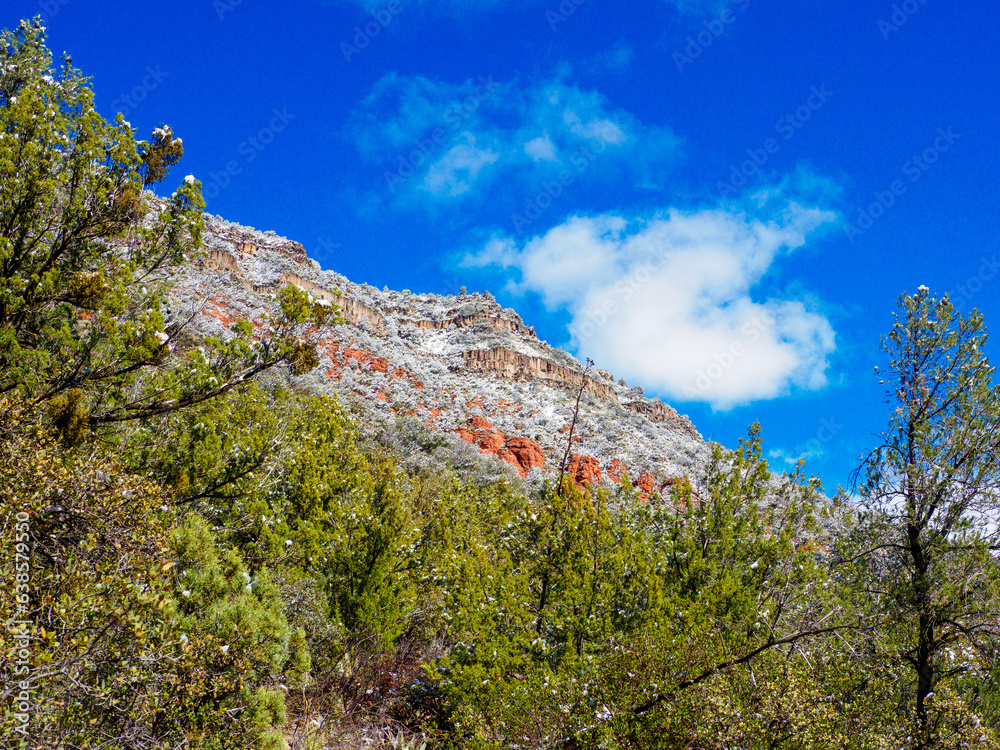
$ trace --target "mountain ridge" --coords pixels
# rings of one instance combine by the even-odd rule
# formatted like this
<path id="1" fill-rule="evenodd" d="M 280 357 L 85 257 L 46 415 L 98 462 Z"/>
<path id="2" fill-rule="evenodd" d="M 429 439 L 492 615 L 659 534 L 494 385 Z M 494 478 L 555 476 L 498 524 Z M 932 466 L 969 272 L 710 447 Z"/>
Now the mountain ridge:
<path id="1" fill-rule="evenodd" d="M 260 326 L 262 312 L 274 309 L 276 292 L 285 284 L 296 284 L 315 298 L 339 305 L 346 323 L 323 332 L 318 351 L 320 366 L 296 380 L 308 389 L 360 403 L 368 417 L 388 423 L 403 417 L 419 417 L 433 429 L 458 438 L 505 462 L 523 478 L 538 480 L 559 470 L 578 391 L 583 390 L 569 472 L 579 482 L 617 483 L 627 474 L 644 493 L 698 472 L 709 456 L 709 446 L 687 416 L 602 369 L 587 370 L 573 355 L 540 339 L 515 310 L 502 308 L 488 292 L 456 295 L 416 294 L 352 282 L 340 273 L 322 269 L 299 242 L 205 214 L 204 251 L 188 261 L 175 279 L 172 295 L 175 306 L 189 305 L 193 324 L 202 334 L 225 335 L 226 327 L 240 317 Z"/>

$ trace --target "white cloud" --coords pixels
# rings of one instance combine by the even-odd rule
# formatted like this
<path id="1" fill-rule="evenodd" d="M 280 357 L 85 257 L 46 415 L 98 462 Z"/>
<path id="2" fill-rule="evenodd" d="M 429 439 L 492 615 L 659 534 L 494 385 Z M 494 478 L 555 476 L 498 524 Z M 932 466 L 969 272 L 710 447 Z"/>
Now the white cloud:
<path id="1" fill-rule="evenodd" d="M 573 134 L 585 140 L 594 141 L 602 141 L 611 145 L 619 145 L 625 143 L 628 137 L 624 130 L 614 121 L 607 119 L 599 119 L 585 114 L 583 118 L 575 111 L 567 108 L 563 113 L 563 120 Z"/>
<path id="2" fill-rule="evenodd" d="M 507 207 L 508 213 L 521 208 L 526 196 L 538 194 L 544 181 L 558 180 L 559 173 L 568 173 L 574 182 L 598 184 L 610 173 L 627 186 L 655 183 L 679 155 L 680 141 L 668 128 L 646 124 L 608 102 L 601 94 L 566 83 L 563 75 L 527 87 L 515 82 L 500 83 L 485 77 L 457 84 L 392 73 L 384 76 L 352 114 L 347 133 L 365 159 L 377 165 L 396 205 L 434 212 L 441 201 L 482 200 L 488 190 L 492 205 Z"/>
<path id="3" fill-rule="evenodd" d="M 814 462 L 823 458 L 827 452 L 819 441 L 813 440 L 808 444 L 797 449 L 790 450 L 780 449 L 773 449 L 769 451 L 768 456 L 772 463 L 783 464 L 785 470 L 790 470 L 797 464 L 799 460 L 804 460 L 808 462 Z"/>
<path id="4" fill-rule="evenodd" d="M 783 395 L 794 387 L 817 389 L 826 385 L 827 358 L 835 348 L 834 331 L 828 320 L 804 300 L 755 294 L 780 257 L 803 247 L 813 232 L 836 221 L 835 213 L 789 200 L 780 190 L 771 190 L 769 198 L 749 208 L 731 206 L 695 211 L 671 210 L 641 219 L 610 215 L 574 217 L 544 234 L 522 243 L 508 237 L 496 237 L 482 251 L 466 258 L 466 265 L 513 270 L 519 278 L 511 282 L 512 290 L 538 293 L 549 308 L 569 311 L 573 346 L 582 355 L 593 357 L 599 364 L 675 400 L 704 401 L 719 409 Z"/>
<path id="5" fill-rule="evenodd" d="M 500 154 L 490 149 L 480 149 L 475 146 L 475 138 L 470 135 L 466 137 L 466 142 L 455 145 L 428 169 L 422 184 L 427 191 L 438 196 L 459 196 L 471 189 L 481 170 L 485 167 L 496 163 Z"/>
<path id="6" fill-rule="evenodd" d="M 553 162 L 557 160 L 555 146 L 547 134 L 531 140 L 524 145 L 524 151 L 536 161 L 542 160 Z"/>

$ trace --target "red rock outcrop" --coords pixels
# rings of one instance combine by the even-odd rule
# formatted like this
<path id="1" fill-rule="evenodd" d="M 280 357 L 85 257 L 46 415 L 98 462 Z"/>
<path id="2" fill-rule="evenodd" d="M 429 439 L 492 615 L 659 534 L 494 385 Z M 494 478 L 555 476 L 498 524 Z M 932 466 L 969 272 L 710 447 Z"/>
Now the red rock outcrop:
<path id="1" fill-rule="evenodd" d="M 545 463 L 544 453 L 539 445 L 526 437 L 516 436 L 509 439 L 488 420 L 480 416 L 472 416 L 466 421 L 467 426 L 456 431 L 465 441 L 477 446 L 481 453 L 498 457 L 515 467 L 522 477 L 526 477 L 533 468 L 542 468 Z"/>
<path id="2" fill-rule="evenodd" d="M 668 479 L 664 481 L 657 481 L 651 473 L 647 471 L 643 471 L 639 475 L 637 479 L 633 480 L 633 486 L 641 491 L 643 500 L 647 499 L 655 492 L 662 496 L 666 497 L 674 491 L 687 489 L 691 488 L 690 481 L 685 477 L 677 477 Z M 677 507 L 684 507 L 682 503 Z"/>
<path id="3" fill-rule="evenodd" d="M 682 510 L 687 505 L 683 497 L 688 496 L 684 493 L 690 493 L 690 497 L 697 497 L 688 477 L 675 477 L 667 480 L 661 485 L 660 490 L 661 494 L 665 494 L 668 489 L 671 493 L 675 506 Z"/>
<path id="4" fill-rule="evenodd" d="M 509 402 L 502 398 L 498 398 L 494 406 L 494 410 L 501 413 L 508 414 L 520 412 L 523 408 L 522 404 L 515 402 Z"/>
<path id="5" fill-rule="evenodd" d="M 540 446 L 531 439 L 524 437 L 513 437 L 507 443 L 507 449 L 499 457 L 516 467 L 522 477 L 526 477 L 533 468 L 542 469 L 545 464 L 545 456 Z"/>
<path id="6" fill-rule="evenodd" d="M 602 476 L 602 470 L 599 462 L 595 457 L 575 455 L 571 456 L 567 471 L 577 484 L 581 486 L 587 483 L 594 484 L 600 484 Z"/>
<path id="7" fill-rule="evenodd" d="M 346 366 L 350 366 L 353 360 L 359 368 L 382 373 L 388 373 L 388 363 L 385 359 L 374 357 L 369 353 L 354 349 L 345 349 L 343 352 L 344 361 Z"/>
<path id="8" fill-rule="evenodd" d="M 633 483 L 633 486 L 640 490 L 645 497 L 647 497 L 653 493 L 655 482 L 653 476 L 647 471 L 643 471 Z"/>
<path id="9" fill-rule="evenodd" d="M 506 442 L 506 436 L 495 427 L 491 422 L 480 416 L 473 416 L 466 421 L 467 428 L 460 428 L 457 432 L 464 440 L 479 447 L 481 453 L 494 455 L 499 455 Z"/>
<path id="10" fill-rule="evenodd" d="M 497 428 L 488 420 L 481 416 L 476 415 L 471 417 L 467 420 L 467 424 L 475 430 L 480 431 L 492 432 L 497 431 Z"/>
<path id="11" fill-rule="evenodd" d="M 214 318 L 227 327 L 231 325 L 239 319 L 239 315 L 233 311 L 224 299 L 207 300 L 204 312 L 207 315 Z"/>
<path id="12" fill-rule="evenodd" d="M 490 433 L 482 433 L 479 438 L 478 442 L 481 453 L 496 455 L 500 455 L 503 450 L 506 439 L 504 434 L 498 431 Z"/>

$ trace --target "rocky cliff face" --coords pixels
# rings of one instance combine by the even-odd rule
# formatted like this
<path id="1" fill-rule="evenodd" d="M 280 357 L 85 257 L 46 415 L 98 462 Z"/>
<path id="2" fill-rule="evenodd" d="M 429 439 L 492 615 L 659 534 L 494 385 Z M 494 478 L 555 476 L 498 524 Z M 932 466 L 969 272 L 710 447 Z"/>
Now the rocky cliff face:
<path id="1" fill-rule="evenodd" d="M 258 318 L 273 302 L 272 296 L 283 284 L 294 283 L 317 297 L 338 303 L 347 323 L 332 328 L 320 348 L 321 366 L 300 380 L 303 386 L 363 405 L 368 418 L 387 421 L 406 416 L 420 418 L 434 429 L 463 438 L 491 460 L 503 461 L 524 478 L 555 474 L 563 455 L 576 396 L 582 386 L 584 394 L 568 471 L 579 483 L 616 483 L 627 474 L 647 492 L 698 470 L 708 456 L 708 446 L 688 419 L 658 400 L 645 398 L 641 388 L 632 388 L 603 370 L 586 371 L 572 355 L 543 343 L 512 309 L 503 309 L 488 295 L 437 295 L 396 292 L 355 283 L 309 259 L 301 245 L 267 232 L 263 233 L 214 217 L 206 217 L 205 253 L 187 265 L 176 282 L 175 305 L 195 314 L 200 330 L 219 335 L 235 317 Z"/>

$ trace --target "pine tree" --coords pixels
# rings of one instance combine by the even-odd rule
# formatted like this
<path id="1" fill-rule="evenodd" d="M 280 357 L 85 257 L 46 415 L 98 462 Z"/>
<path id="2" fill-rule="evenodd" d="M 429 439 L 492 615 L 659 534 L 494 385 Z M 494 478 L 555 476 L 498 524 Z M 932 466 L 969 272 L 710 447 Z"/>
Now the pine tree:
<path id="1" fill-rule="evenodd" d="M 66 56 L 60 69 L 54 69 L 39 19 L 0 33 L 0 395 L 12 394 L 32 406 L 46 405 L 68 443 L 83 438 L 88 431 L 174 411 L 215 397 L 282 362 L 298 374 L 318 364 L 314 346 L 301 340 L 308 326 L 340 319 L 338 308 L 317 303 L 301 290 L 287 286 L 268 326 L 255 335 L 248 321 L 238 321 L 222 340 L 208 338 L 198 352 L 185 339 L 185 321 L 170 315 L 169 274 L 200 249 L 204 204 L 199 181 L 188 175 L 167 200 L 156 199 L 145 188 L 161 181 L 183 155 L 183 144 L 167 124 L 156 128 L 150 141 L 140 141 L 119 112 L 112 123 L 96 112 L 89 82 Z"/>
<path id="2" fill-rule="evenodd" d="M 1000 638 L 1000 572 L 991 551 L 998 549 L 1000 533 L 1000 388 L 992 383 L 993 371 L 983 353 L 987 335 L 982 315 L 977 310 L 963 317 L 946 298 L 937 299 L 923 286 L 917 294 L 901 296 L 894 326 L 881 343 L 890 363 L 882 381 L 892 413 L 879 447 L 868 455 L 861 469 L 860 493 L 872 515 L 868 521 L 879 529 L 879 543 L 860 557 L 868 562 L 878 556 L 884 576 L 877 592 L 887 608 L 888 624 L 900 641 L 899 656 L 913 671 L 916 684 L 912 711 L 914 748 L 935 747 L 946 734 L 955 733 L 964 719 L 976 725 L 978 718 L 949 715 L 933 695 L 959 676 L 976 673 L 992 664 Z"/>
<path id="3" fill-rule="evenodd" d="M 94 95 L 86 78 L 65 58 L 59 71 L 54 68 L 39 20 L 0 34 L 0 394 L 16 389 L 26 396 L 42 399 L 157 362 L 164 352 L 162 299 L 142 277 L 178 262 L 201 245 L 203 199 L 197 181 L 185 181 L 148 223 L 143 223 L 150 206 L 142 190 L 163 178 L 184 151 L 168 126 L 158 128 L 152 142 L 137 141 L 130 125 L 120 115 L 111 123 L 94 111 Z"/>

